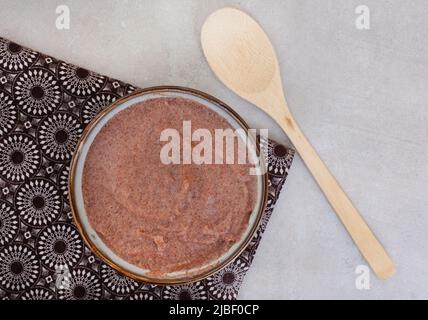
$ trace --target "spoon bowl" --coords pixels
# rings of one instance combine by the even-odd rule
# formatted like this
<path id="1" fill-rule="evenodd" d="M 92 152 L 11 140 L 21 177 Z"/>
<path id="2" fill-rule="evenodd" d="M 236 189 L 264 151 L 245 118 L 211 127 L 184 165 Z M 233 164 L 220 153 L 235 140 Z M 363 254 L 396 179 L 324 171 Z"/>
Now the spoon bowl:
<path id="1" fill-rule="evenodd" d="M 278 68 L 278 63 L 275 52 L 268 37 L 253 19 L 237 10 L 233 9 L 216 11 L 207 19 L 202 29 L 203 48 L 208 61 L 216 65 L 216 72 L 220 78 L 224 80 L 225 84 L 232 89 L 236 88 L 239 93 L 246 93 L 249 99 L 254 92 L 259 92 L 265 90 L 271 83 Z M 211 36 L 215 33 L 221 33 L 221 41 L 216 37 Z M 218 20 L 223 21 L 222 28 L 217 29 L 218 24 Z M 250 34 L 246 32 L 249 28 L 255 32 Z M 226 50 L 230 50 L 228 55 L 221 54 Z M 239 23 L 235 23 L 235 18 L 239 18 Z M 241 49 L 245 46 L 245 50 Z M 233 73 L 229 72 L 233 69 Z"/>

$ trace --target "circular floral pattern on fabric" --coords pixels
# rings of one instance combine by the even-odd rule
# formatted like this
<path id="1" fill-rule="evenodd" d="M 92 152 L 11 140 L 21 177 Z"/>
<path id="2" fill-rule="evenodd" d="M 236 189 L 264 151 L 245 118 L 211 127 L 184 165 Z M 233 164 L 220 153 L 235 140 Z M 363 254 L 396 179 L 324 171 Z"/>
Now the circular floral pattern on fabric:
<path id="1" fill-rule="evenodd" d="M 15 81 L 12 89 L 15 100 L 19 108 L 25 113 L 35 117 L 39 117 L 47 115 L 51 113 L 61 104 L 62 96 L 61 88 L 54 74 L 50 70 L 39 68 L 32 68 L 23 73 L 19 74 Z"/>
<path id="2" fill-rule="evenodd" d="M 161 299 L 152 291 L 148 290 L 142 290 L 137 292 L 136 292 L 128 298 L 130 299 L 128 300 L 157 300 Z"/>
<path id="3" fill-rule="evenodd" d="M 102 295 L 102 291 L 101 282 L 99 278 L 95 272 L 87 268 L 80 267 L 74 269 L 70 272 L 70 276 L 68 282 L 66 286 L 59 289 L 57 293 L 59 299 L 72 300 L 96 300 L 100 299 Z"/>
<path id="4" fill-rule="evenodd" d="M 18 217 L 14 211 L 12 206 L 8 203 L 0 200 L 0 245 L 1 247 L 14 240 L 17 235 L 19 228 L 19 221 Z"/>
<path id="5" fill-rule="evenodd" d="M 90 123 L 102 110 L 110 105 L 117 100 L 118 96 L 116 94 L 108 92 L 102 92 L 93 97 L 92 97 L 85 102 L 81 111 L 81 118 L 83 123 L 86 124 Z"/>
<path id="6" fill-rule="evenodd" d="M 37 253 L 41 258 L 42 263 L 49 269 L 56 270 L 60 267 L 66 266 L 71 267 L 77 264 L 80 260 L 83 254 L 83 243 L 77 230 L 72 225 L 61 223 L 59 223 L 45 228 L 39 235 L 37 239 L 36 246 Z"/>
<path id="7" fill-rule="evenodd" d="M 197 283 L 186 284 L 171 286 L 164 286 L 162 294 L 163 299 L 172 300 L 208 300 L 208 295 L 205 286 L 200 282 L 195 282 Z"/>
<path id="8" fill-rule="evenodd" d="M 101 278 L 105 287 L 112 293 L 118 295 L 127 295 L 131 293 L 139 287 L 139 283 L 127 277 L 121 275 L 114 270 L 110 267 L 102 263 L 100 271 Z"/>
<path id="9" fill-rule="evenodd" d="M 248 269 L 248 263 L 242 259 L 238 259 L 231 264 L 221 270 L 208 278 L 206 280 L 208 285 L 210 294 L 217 299 L 227 300 L 236 299 L 237 293 L 242 283 L 244 277 Z"/>
<path id="10" fill-rule="evenodd" d="M 56 186 L 49 179 L 36 178 L 20 186 L 15 195 L 15 206 L 23 222 L 28 225 L 35 227 L 42 227 L 56 220 L 60 215 L 62 208 L 62 198 Z"/>
<path id="11" fill-rule="evenodd" d="M 25 290 L 27 288 L 32 286 L 37 280 L 40 274 L 40 266 L 36 256 L 32 249 L 28 246 L 21 243 L 12 244 L 0 251 L 0 287 L 7 291 L 13 291 L 13 292 Z"/>
<path id="12" fill-rule="evenodd" d="M 266 229 L 268 223 L 271 217 L 272 213 L 272 211 L 267 208 L 266 209 L 264 213 L 263 213 L 261 221 L 258 229 L 256 234 L 259 238 L 263 234 Z"/>
<path id="13" fill-rule="evenodd" d="M 18 112 L 16 107 L 13 102 L 12 97 L 4 92 L 0 92 L 0 136 L 4 135 L 14 129 L 16 125 L 18 118 Z"/>
<path id="14" fill-rule="evenodd" d="M 61 168 L 59 172 L 57 180 L 57 184 L 59 187 L 61 191 L 64 198 L 64 200 L 68 201 L 68 185 L 70 168 L 69 165 L 65 164 L 61 167 Z"/>
<path id="15" fill-rule="evenodd" d="M 36 142 L 33 138 L 23 134 L 11 134 L 0 139 L 0 177 L 9 182 L 14 183 L 20 183 L 36 174 L 41 164 L 41 154 Z"/>
<path id="16" fill-rule="evenodd" d="M 267 145 L 267 152 L 264 153 L 267 157 L 266 160 L 268 164 L 268 168 L 269 172 L 278 175 L 284 175 L 287 171 L 288 168 L 291 164 L 293 157 L 290 156 L 290 150 L 284 146 L 280 144 L 270 141 Z"/>
<path id="17" fill-rule="evenodd" d="M 12 72 L 18 72 L 30 66 L 36 61 L 38 57 L 38 53 L 13 42 L 0 38 L 0 68 L 7 71 Z"/>
<path id="18" fill-rule="evenodd" d="M 47 288 L 36 286 L 21 294 L 20 298 L 18 299 L 25 300 L 54 300 L 55 298 L 55 293 L 51 290 Z"/>
<path id="19" fill-rule="evenodd" d="M 267 225 L 271 217 L 273 209 L 273 207 L 275 203 L 274 199 L 274 195 L 272 195 L 269 191 L 268 196 L 268 198 L 265 210 L 264 211 L 258 228 L 255 234 L 254 238 L 259 239 L 260 239 L 267 227 Z"/>
<path id="20" fill-rule="evenodd" d="M 83 68 L 78 67 L 73 65 L 64 63 L 60 63 L 58 70 L 58 76 L 61 82 L 64 89 L 70 94 L 74 96 L 81 97 L 87 97 L 99 91 L 104 85 L 106 78 L 98 74 Z"/>
<path id="21" fill-rule="evenodd" d="M 41 146 L 43 153 L 50 159 L 56 161 L 63 161 L 70 160 L 79 140 L 82 130 L 81 125 L 77 117 L 71 114 L 65 113 L 56 113 L 44 119 L 39 126 L 38 136 L 38 140 Z"/>

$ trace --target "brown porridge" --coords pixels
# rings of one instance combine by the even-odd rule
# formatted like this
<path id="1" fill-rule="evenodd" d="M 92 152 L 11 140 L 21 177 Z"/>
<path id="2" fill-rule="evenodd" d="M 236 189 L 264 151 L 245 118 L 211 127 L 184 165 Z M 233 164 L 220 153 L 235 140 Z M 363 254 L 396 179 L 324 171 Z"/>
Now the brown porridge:
<path id="1" fill-rule="evenodd" d="M 230 124 L 221 116 L 202 104 L 183 98 L 158 98 L 138 103 L 116 114 L 101 130 L 96 137 L 87 155 L 83 176 L 83 189 L 84 203 L 90 224 L 109 248 L 117 255 L 130 263 L 155 273 L 164 273 L 190 269 L 201 266 L 221 256 L 240 238 L 248 225 L 249 217 L 255 204 L 257 191 L 257 177 L 249 175 L 250 164 L 223 164 L 217 165 L 175 164 L 165 165 L 160 160 L 160 151 L 165 142 L 161 142 L 159 138 L 163 129 L 174 128 L 181 132 L 184 120 L 192 120 L 192 129 L 205 128 L 212 132 L 218 128 L 231 128 Z"/>

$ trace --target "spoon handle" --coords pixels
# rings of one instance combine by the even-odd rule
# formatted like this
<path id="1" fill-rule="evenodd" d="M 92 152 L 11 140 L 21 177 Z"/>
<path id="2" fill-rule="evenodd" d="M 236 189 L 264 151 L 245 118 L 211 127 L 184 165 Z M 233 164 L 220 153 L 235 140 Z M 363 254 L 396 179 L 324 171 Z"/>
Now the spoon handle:
<path id="1" fill-rule="evenodd" d="M 277 118 L 280 125 L 287 134 L 328 200 L 356 244 L 358 248 L 378 277 L 385 280 L 394 274 L 395 270 L 394 264 L 379 241 L 377 239 L 364 220 L 345 193 L 305 136 L 291 115 L 286 115 Z"/>

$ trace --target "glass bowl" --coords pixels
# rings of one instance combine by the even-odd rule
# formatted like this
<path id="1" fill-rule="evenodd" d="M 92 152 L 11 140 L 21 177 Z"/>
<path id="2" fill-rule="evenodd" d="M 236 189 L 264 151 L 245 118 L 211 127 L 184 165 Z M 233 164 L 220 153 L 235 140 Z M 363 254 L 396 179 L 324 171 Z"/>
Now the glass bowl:
<path id="1" fill-rule="evenodd" d="M 248 226 L 239 240 L 231 246 L 229 250 L 217 259 L 197 268 L 169 273 L 159 274 L 141 268 L 126 261 L 114 253 L 100 238 L 89 222 L 84 204 L 84 197 L 82 188 L 83 182 L 83 171 L 86 158 L 91 145 L 103 126 L 119 112 L 139 102 L 150 99 L 164 97 L 180 97 L 192 100 L 202 104 L 214 111 L 227 120 L 234 129 L 242 128 L 249 138 L 248 152 L 254 156 L 260 156 L 260 151 L 255 136 L 248 132 L 249 128 L 239 115 L 223 102 L 203 92 L 187 88 L 172 86 L 163 86 L 144 89 L 117 100 L 98 115 L 86 128 L 81 138 L 71 163 L 69 185 L 69 199 L 74 221 L 86 243 L 103 261 L 119 272 L 131 278 L 152 284 L 163 285 L 178 284 L 194 282 L 207 277 L 225 267 L 237 257 L 246 247 L 253 237 L 261 220 L 266 205 L 267 195 L 267 175 L 263 169 L 264 164 L 264 157 L 258 157 L 259 161 L 255 166 L 257 173 L 257 191 L 256 204 L 249 218 Z"/>

